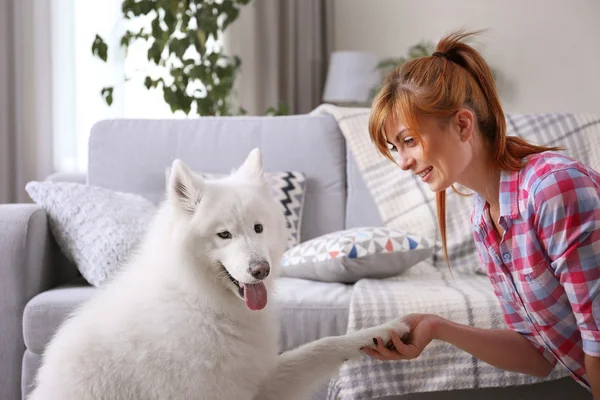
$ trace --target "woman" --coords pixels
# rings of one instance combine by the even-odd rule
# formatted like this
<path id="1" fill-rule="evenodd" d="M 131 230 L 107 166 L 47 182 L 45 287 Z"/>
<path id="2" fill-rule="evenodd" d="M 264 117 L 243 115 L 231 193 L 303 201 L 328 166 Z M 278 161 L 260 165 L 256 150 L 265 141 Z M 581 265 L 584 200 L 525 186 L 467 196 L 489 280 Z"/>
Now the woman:
<path id="1" fill-rule="evenodd" d="M 548 375 L 558 362 L 568 369 L 572 377 L 600 398 L 600 174 L 577 161 L 557 153 L 558 148 L 536 146 L 516 137 L 507 137 L 505 118 L 490 69 L 480 54 L 462 41 L 475 33 L 455 32 L 441 40 L 433 55 L 408 62 L 391 73 L 373 103 L 369 124 L 371 138 L 380 152 L 405 170 L 417 174 L 436 194 L 439 223 L 444 251 L 447 257 L 445 226 L 445 190 L 456 182 L 474 191 L 474 207 L 471 218 L 477 250 L 501 304 L 508 329 L 494 330 L 480 329 L 451 322 L 435 315 L 413 314 L 406 317 L 412 331 L 410 343 L 404 344 L 396 334 L 391 347 L 380 340 L 374 349 L 362 349 L 367 355 L 384 360 L 406 360 L 416 358 L 434 338 L 450 343 L 497 367 L 541 377 Z"/>

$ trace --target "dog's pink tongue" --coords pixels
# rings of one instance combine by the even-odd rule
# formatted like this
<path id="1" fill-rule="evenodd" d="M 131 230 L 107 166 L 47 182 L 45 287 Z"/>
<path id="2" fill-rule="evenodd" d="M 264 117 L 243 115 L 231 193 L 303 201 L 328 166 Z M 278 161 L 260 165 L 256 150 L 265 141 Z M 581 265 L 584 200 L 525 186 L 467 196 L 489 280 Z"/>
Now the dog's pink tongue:
<path id="1" fill-rule="evenodd" d="M 247 307 L 252 310 L 261 310 L 266 306 L 267 302 L 267 291 L 265 286 L 263 282 L 249 285 L 245 284 L 244 287 L 244 296 Z"/>

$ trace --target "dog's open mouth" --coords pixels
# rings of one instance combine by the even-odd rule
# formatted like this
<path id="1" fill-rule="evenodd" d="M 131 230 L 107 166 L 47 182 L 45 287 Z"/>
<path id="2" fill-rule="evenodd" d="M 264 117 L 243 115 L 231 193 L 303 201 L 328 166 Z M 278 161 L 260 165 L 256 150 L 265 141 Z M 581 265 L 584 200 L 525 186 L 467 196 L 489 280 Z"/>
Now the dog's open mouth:
<path id="1" fill-rule="evenodd" d="M 267 289 L 262 281 L 257 283 L 249 284 L 242 283 L 235 279 L 229 272 L 222 263 L 221 266 L 232 283 L 236 286 L 239 297 L 244 300 L 248 308 L 252 310 L 261 310 L 267 305 Z"/>
<path id="2" fill-rule="evenodd" d="M 222 266 L 228 277 L 235 286 L 237 287 L 239 296 L 243 299 L 244 297 L 244 291 L 245 293 L 244 287 L 240 285 L 239 281 L 238 281 L 234 278 L 224 266 Z"/>

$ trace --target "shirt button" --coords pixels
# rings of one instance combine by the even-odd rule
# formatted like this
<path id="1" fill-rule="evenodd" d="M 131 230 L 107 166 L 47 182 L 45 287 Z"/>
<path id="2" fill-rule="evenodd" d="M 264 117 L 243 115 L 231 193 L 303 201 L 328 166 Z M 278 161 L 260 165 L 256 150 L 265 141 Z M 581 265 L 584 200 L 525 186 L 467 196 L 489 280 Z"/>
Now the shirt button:
<path id="1" fill-rule="evenodd" d="M 506 261 L 510 261 L 511 260 L 511 256 L 510 253 L 504 253 L 503 255 L 503 259 Z"/>

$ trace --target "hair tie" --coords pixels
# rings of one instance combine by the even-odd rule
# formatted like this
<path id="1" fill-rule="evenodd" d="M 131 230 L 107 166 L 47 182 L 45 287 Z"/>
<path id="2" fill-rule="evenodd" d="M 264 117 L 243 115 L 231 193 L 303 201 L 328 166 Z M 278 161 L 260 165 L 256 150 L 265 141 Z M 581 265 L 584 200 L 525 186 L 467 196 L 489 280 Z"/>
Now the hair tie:
<path id="1" fill-rule="evenodd" d="M 468 65 L 462 57 L 454 51 L 450 50 L 450 51 L 444 53 L 440 52 L 435 52 L 431 55 L 434 56 L 441 57 L 465 69 L 469 70 Z"/>

